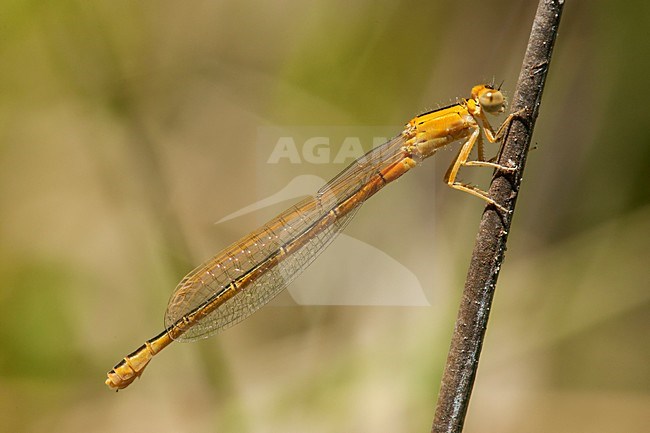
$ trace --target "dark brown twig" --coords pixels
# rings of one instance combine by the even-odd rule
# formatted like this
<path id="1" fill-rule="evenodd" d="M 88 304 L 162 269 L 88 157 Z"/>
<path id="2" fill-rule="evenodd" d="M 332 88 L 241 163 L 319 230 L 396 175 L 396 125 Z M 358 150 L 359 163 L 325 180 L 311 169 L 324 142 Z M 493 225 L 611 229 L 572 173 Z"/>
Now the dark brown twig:
<path id="1" fill-rule="evenodd" d="M 458 433 L 462 431 L 475 377 L 497 279 L 503 261 L 507 238 L 537 115 L 564 4 L 564 0 L 540 0 L 534 21 L 528 45 L 512 103 L 512 112 L 523 111 L 521 115 L 515 118 L 505 137 L 499 163 L 505 166 L 515 165 L 518 169 L 513 173 L 497 173 L 491 183 L 488 195 L 503 205 L 510 211 L 506 216 L 493 207 L 488 206 L 483 214 L 467 277 L 439 395 L 432 429 L 432 433 Z"/>

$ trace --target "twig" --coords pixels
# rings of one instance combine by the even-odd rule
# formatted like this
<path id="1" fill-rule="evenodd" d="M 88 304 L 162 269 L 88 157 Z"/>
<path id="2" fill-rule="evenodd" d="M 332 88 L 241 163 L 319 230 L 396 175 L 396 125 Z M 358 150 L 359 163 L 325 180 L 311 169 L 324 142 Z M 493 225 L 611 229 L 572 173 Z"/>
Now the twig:
<path id="1" fill-rule="evenodd" d="M 497 279 L 503 261 L 507 238 L 537 115 L 565 0 L 540 0 L 534 21 L 528 45 L 512 103 L 512 112 L 523 110 L 523 114 L 515 118 L 505 137 L 499 163 L 506 166 L 516 165 L 517 169 L 514 173 L 497 173 L 493 179 L 488 194 L 511 212 L 505 215 L 489 205 L 483 213 L 465 285 L 439 395 L 432 429 L 433 433 L 458 433 L 462 431 L 475 377 Z"/>

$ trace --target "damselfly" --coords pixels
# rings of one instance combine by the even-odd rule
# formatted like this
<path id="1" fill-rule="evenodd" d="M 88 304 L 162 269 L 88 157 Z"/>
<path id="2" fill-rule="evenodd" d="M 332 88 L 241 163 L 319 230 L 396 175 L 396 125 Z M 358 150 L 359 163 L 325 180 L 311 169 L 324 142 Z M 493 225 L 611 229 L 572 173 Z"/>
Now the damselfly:
<path id="1" fill-rule="evenodd" d="M 112 389 L 123 389 L 139 377 L 152 358 L 174 340 L 190 341 L 206 337 L 233 325 L 246 318 L 278 294 L 312 262 L 348 223 L 362 204 L 386 185 L 395 180 L 443 147 L 462 140 L 460 151 L 445 174 L 445 181 L 450 186 L 478 197 L 502 211 L 507 210 L 477 187 L 456 180 L 461 166 L 482 166 L 508 172 L 517 169 L 485 160 L 481 130 L 489 142 L 499 142 L 514 115 L 510 114 L 495 133 L 485 114 L 499 114 L 505 110 L 505 99 L 500 90 L 488 85 L 478 85 L 472 88 L 470 97 L 450 106 L 422 114 L 409 121 L 400 135 L 373 149 L 354 162 L 318 191 L 315 196 L 301 201 L 247 236 L 236 242 L 188 274 L 179 284 L 170 299 L 165 316 L 165 330 L 119 362 L 109 373 L 105 383 Z M 470 153 L 476 144 L 478 152 L 477 160 L 469 160 Z"/>

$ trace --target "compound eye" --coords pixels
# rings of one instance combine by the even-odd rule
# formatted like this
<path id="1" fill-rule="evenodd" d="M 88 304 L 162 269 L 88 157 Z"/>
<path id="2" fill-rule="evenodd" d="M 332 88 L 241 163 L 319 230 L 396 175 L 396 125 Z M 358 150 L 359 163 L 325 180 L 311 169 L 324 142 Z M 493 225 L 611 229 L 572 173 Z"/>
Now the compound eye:
<path id="1" fill-rule="evenodd" d="M 503 95 L 499 90 L 491 89 L 485 89 L 485 91 L 480 94 L 478 99 L 479 103 L 483 109 L 487 112 L 492 113 L 502 113 L 505 109 L 505 99 Z"/>

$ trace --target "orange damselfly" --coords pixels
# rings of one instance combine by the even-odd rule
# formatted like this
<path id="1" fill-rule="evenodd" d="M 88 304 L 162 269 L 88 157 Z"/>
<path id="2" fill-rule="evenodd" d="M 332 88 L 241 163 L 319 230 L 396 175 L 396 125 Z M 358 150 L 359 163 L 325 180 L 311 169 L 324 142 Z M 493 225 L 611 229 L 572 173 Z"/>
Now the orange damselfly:
<path id="1" fill-rule="evenodd" d="M 473 194 L 502 211 L 507 211 L 479 188 L 456 180 L 460 166 L 484 166 L 508 172 L 514 171 L 516 167 L 507 167 L 485 160 L 481 130 L 489 142 L 498 142 L 514 115 L 510 114 L 495 133 L 485 114 L 499 114 L 505 110 L 505 98 L 499 90 L 490 85 L 478 85 L 472 88 L 470 97 L 450 106 L 425 113 L 411 120 L 400 135 L 373 149 L 354 162 L 318 191 L 315 196 L 301 201 L 244 238 L 236 242 L 188 274 L 179 284 L 170 299 L 165 316 L 165 330 L 119 362 L 107 375 L 106 384 L 112 389 L 123 389 L 140 376 L 152 358 L 174 340 L 190 341 L 206 337 L 235 324 L 249 316 L 279 293 L 311 263 L 348 223 L 362 204 L 386 185 L 397 179 L 441 148 L 457 141 L 463 141 L 459 152 L 446 173 L 445 180 L 449 186 Z M 470 152 L 477 144 L 478 160 L 469 160 Z"/>

